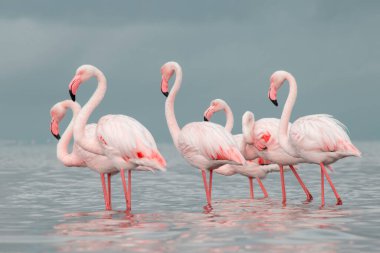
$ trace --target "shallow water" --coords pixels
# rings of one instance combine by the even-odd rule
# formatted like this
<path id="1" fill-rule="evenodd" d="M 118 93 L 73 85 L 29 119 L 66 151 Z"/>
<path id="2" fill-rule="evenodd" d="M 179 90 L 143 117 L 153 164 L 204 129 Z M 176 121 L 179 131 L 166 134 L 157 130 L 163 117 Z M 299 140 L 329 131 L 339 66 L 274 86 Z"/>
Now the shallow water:
<path id="1" fill-rule="evenodd" d="M 334 165 L 335 172 L 330 174 L 343 200 L 343 206 L 336 206 L 334 196 L 326 182 L 326 206 L 320 209 L 320 176 L 318 167 L 314 165 L 301 166 L 299 172 L 315 198 L 311 203 L 304 203 L 305 196 L 291 172 L 286 174 L 288 203 L 284 208 L 281 203 L 280 177 L 277 173 L 270 174 L 263 182 L 271 197 L 264 199 L 260 190 L 255 183 L 255 200 L 250 200 L 248 180 L 241 176 L 224 177 L 215 175 L 213 187 L 213 209 L 204 208 L 205 200 L 200 171 L 188 166 L 171 145 L 159 145 L 168 162 L 168 171 L 164 173 L 133 172 L 132 214 L 124 212 L 125 206 L 119 174 L 113 177 L 112 203 L 114 211 L 105 212 L 99 175 L 85 168 L 66 168 L 56 161 L 54 144 L 38 145 L 1 142 L 0 149 L 0 252 L 7 252 L 131 252 L 234 252 L 238 251 L 299 252 L 377 252 L 380 245 L 380 170 L 380 142 L 362 142 L 356 143 L 363 153 L 362 159 L 348 158 Z"/>

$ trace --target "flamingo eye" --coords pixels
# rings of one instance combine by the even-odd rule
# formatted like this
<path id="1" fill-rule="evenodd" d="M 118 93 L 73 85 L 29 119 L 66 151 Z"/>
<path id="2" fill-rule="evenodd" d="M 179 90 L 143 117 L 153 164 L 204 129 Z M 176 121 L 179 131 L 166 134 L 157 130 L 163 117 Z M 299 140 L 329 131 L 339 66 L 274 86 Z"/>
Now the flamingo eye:
<path id="1" fill-rule="evenodd" d="M 143 158 L 144 156 L 145 155 L 141 152 L 138 152 L 136 153 L 138 158 Z"/>

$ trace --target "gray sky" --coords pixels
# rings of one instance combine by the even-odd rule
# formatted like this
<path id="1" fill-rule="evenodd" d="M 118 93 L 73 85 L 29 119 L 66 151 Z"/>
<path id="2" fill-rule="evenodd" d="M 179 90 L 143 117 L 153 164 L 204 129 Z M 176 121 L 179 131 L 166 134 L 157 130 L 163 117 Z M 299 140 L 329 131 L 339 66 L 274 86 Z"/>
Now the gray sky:
<path id="1" fill-rule="evenodd" d="M 282 108 L 275 108 L 266 97 L 269 76 L 276 70 L 283 69 L 293 73 L 298 81 L 299 95 L 292 118 L 315 113 L 330 113 L 347 125 L 354 140 L 380 138 L 380 119 L 378 115 L 378 75 L 380 68 L 380 1 L 250 1 L 144 1 L 11 1 L 0 2 L 0 106 L 1 124 L 0 139 L 35 141 L 39 142 L 54 141 L 49 131 L 49 111 L 51 106 L 60 100 L 69 99 L 68 84 L 78 67 L 83 64 L 92 64 L 103 70 L 108 80 L 108 90 L 105 98 L 92 117 L 92 121 L 97 121 L 104 114 L 125 114 L 136 118 L 150 130 L 158 142 L 171 142 L 164 115 L 164 98 L 160 91 L 160 66 L 172 59 L 180 63 L 184 72 L 183 85 L 176 102 L 176 115 L 181 125 L 188 122 L 202 120 L 204 111 L 212 98 L 224 98 L 234 111 L 236 121 L 234 132 L 241 132 L 241 115 L 247 110 L 253 111 L 258 119 L 262 117 L 279 117 Z M 96 82 L 92 81 L 80 88 L 76 98 L 83 105 L 94 90 Z M 279 102 L 283 106 L 288 88 L 280 91 Z M 224 124 L 224 115 L 218 115 L 215 120 Z"/>

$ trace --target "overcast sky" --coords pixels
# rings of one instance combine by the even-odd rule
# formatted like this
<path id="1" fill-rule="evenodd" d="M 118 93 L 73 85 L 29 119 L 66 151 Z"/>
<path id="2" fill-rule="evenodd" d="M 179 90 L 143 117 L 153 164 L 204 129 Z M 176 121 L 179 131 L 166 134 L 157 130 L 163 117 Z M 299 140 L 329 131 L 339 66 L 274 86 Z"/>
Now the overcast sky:
<path id="1" fill-rule="evenodd" d="M 233 109 L 236 121 L 234 133 L 241 132 L 241 115 L 247 110 L 253 111 L 257 119 L 264 117 L 280 117 L 282 107 L 275 108 L 266 97 L 271 72 L 281 69 L 292 72 L 298 81 L 299 93 L 292 119 L 308 114 L 319 113 L 331 114 L 348 126 L 352 140 L 380 139 L 379 101 L 380 39 L 380 1 L 193 1 L 11 1 L 0 2 L 0 107 L 1 123 L 0 139 L 44 142 L 53 140 L 49 130 L 50 107 L 57 102 L 69 98 L 68 85 L 78 67 L 83 64 L 93 64 L 104 72 L 108 80 L 108 91 L 103 101 L 91 118 L 94 123 L 104 114 L 125 114 L 136 118 L 150 130 L 158 142 L 171 142 L 164 115 L 164 97 L 160 92 L 160 66 L 170 60 L 177 61 L 183 68 L 184 74 L 182 88 L 176 100 L 176 112 L 180 125 L 193 121 L 202 120 L 204 111 L 212 99 L 219 98 L 225 99 Z M 77 99 L 79 103 L 84 104 L 96 87 L 96 81 L 91 81 L 79 89 Z M 284 104 L 288 89 L 280 91 L 279 99 L 280 105 Z M 224 124 L 224 115 L 218 115 L 214 120 Z"/>

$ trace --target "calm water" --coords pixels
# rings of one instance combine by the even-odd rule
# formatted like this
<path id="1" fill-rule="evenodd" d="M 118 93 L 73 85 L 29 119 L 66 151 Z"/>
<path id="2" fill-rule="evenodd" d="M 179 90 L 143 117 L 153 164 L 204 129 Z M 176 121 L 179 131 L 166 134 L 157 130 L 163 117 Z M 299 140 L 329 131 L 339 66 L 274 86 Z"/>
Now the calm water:
<path id="1" fill-rule="evenodd" d="M 262 194 L 255 184 L 255 200 L 249 200 L 248 179 L 238 175 L 231 177 L 215 176 L 213 194 L 213 210 L 204 210 L 205 198 L 199 171 L 188 166 L 171 145 L 159 145 L 169 164 L 167 173 L 155 173 L 137 172 L 133 174 L 133 210 L 130 215 L 123 211 L 125 206 L 119 174 L 113 178 L 113 207 L 115 211 L 105 213 L 99 175 L 83 168 L 65 168 L 56 161 L 54 145 L 25 145 L 2 142 L 0 148 L 0 252 L 7 252 L 119 252 L 234 252 L 238 251 L 299 252 L 375 252 L 380 245 L 380 142 L 357 143 L 364 155 L 362 159 L 347 159 L 337 163 L 331 176 L 343 200 L 343 206 L 335 206 L 332 192 L 326 182 L 326 206 L 320 209 L 320 175 L 317 166 L 303 166 L 299 171 L 314 196 L 312 203 L 303 203 L 305 196 L 290 172 L 286 174 L 288 201 L 286 208 L 281 205 L 280 179 L 278 174 L 271 174 L 263 181 L 271 198 L 262 199 Z"/>

